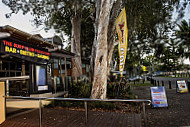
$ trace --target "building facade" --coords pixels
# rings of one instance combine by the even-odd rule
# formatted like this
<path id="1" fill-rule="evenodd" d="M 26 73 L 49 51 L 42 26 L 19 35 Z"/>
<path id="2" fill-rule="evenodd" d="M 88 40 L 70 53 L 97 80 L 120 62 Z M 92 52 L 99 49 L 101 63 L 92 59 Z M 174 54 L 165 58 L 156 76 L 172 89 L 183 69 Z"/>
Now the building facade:
<path id="1" fill-rule="evenodd" d="M 71 69 L 72 65 L 71 60 L 76 55 L 63 49 L 59 49 L 57 45 L 47 41 L 39 36 L 32 35 L 28 33 L 19 30 L 13 27 L 9 26 L 0 27 L 0 34 L 6 34 L 10 36 L 2 37 L 0 35 L 0 78 L 25 76 L 29 76 L 29 79 L 24 80 L 20 80 L 10 81 L 9 86 L 9 95 L 29 96 L 33 94 L 39 94 L 51 92 L 55 93 L 61 91 L 68 91 L 69 86 L 71 82 Z M 86 75 L 86 70 L 85 73 Z"/>

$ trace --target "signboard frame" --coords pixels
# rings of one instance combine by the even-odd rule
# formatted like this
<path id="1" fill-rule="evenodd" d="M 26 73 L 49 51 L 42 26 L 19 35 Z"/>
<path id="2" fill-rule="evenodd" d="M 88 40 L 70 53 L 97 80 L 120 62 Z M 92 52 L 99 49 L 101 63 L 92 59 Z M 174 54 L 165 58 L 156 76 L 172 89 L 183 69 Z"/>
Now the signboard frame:
<path id="1" fill-rule="evenodd" d="M 176 92 L 179 93 L 188 93 L 188 88 L 185 80 L 177 80 L 176 83 Z"/>
<path id="2" fill-rule="evenodd" d="M 47 67 L 44 65 L 36 65 L 35 68 L 35 73 L 36 77 L 35 78 L 35 82 L 37 89 L 37 91 L 48 91 L 49 89 L 49 87 L 47 83 Z"/>
<path id="3" fill-rule="evenodd" d="M 168 107 L 167 98 L 164 86 L 158 86 L 156 87 L 150 87 L 151 93 L 152 105 L 154 108 L 159 107 L 157 108 L 162 107 Z"/>

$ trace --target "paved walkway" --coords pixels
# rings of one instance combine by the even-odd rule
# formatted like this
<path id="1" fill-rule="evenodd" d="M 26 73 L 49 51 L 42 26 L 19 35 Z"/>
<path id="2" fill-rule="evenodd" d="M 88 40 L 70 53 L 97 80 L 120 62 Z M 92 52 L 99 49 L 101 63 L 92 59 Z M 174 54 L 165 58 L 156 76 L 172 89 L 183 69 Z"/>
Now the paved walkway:
<path id="1" fill-rule="evenodd" d="M 150 106 L 146 106 L 147 124 L 148 127 L 171 127 L 190 126 L 190 93 L 181 94 L 177 93 L 175 88 L 171 89 L 166 88 L 166 93 L 169 107 L 167 108 L 153 108 Z M 141 119 L 141 115 L 139 114 L 133 114 L 102 112 L 96 112 L 90 111 L 89 113 L 89 117 L 87 125 L 87 127 L 136 127 L 143 126 Z M 44 109 L 43 112 L 43 126 L 46 127 L 60 127 L 64 126 L 69 127 L 83 127 L 85 126 L 84 111 L 71 111 L 60 109 Z M 39 126 L 39 121 L 38 110 L 9 119 L 7 121 L 0 125 L 0 127 L 35 127 Z M 140 99 L 151 99 L 150 92 L 150 86 L 145 86 L 141 87 L 134 87 L 133 91 L 139 98 Z"/>
<path id="2" fill-rule="evenodd" d="M 124 113 L 106 112 L 90 111 L 88 115 L 88 123 L 87 121 L 86 127 L 140 127 L 142 126 L 141 121 L 141 114 L 133 114 L 127 113 L 129 114 Z M 84 111 L 75 111 L 59 109 L 49 109 L 45 108 L 44 110 L 43 108 L 43 117 L 42 126 L 45 127 L 85 127 L 85 119 L 84 115 L 85 115 Z M 35 111 L 18 116 L 7 120 L 3 123 L 0 126 L 1 127 L 38 127 L 39 125 L 39 121 L 38 110 L 35 110 Z"/>
<path id="3" fill-rule="evenodd" d="M 8 115 L 9 117 L 12 113 L 13 114 L 26 110 L 34 109 L 38 109 L 39 107 L 39 101 L 37 100 L 33 100 L 17 99 L 6 99 L 6 112 Z M 66 94 L 68 92 L 58 92 L 54 94 L 53 95 L 50 91 L 50 93 L 38 94 L 31 95 L 31 97 L 53 97 L 62 96 Z M 44 105 L 46 105 L 50 103 L 50 101 L 47 101 L 43 100 L 42 103 Z"/>
<path id="4" fill-rule="evenodd" d="M 186 93 L 182 94 L 176 93 L 176 89 L 175 88 L 171 89 L 166 88 L 166 94 L 169 107 L 167 108 L 152 108 L 151 106 L 147 106 L 146 109 L 147 119 L 147 123 L 148 127 L 175 127 L 190 126 L 190 93 Z M 143 87 L 136 87 L 133 91 L 139 98 L 140 99 L 151 99 L 150 92 L 150 88 L 149 86 L 145 86 Z"/>

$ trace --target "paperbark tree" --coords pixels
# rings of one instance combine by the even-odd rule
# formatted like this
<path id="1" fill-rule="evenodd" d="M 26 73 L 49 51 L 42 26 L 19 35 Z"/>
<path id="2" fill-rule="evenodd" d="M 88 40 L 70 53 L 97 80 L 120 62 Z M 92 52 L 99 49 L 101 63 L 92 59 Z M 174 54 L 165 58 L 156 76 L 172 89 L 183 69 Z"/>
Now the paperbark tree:
<path id="1" fill-rule="evenodd" d="M 107 73 L 108 73 L 109 76 L 110 70 L 110 66 L 112 59 L 113 52 L 115 47 L 119 42 L 119 40 L 116 41 L 115 36 L 116 35 L 115 22 L 118 16 L 119 12 L 120 11 L 122 6 L 121 5 L 121 0 L 117 0 L 113 5 L 112 10 L 111 9 L 112 14 L 111 14 L 109 23 L 108 32 L 108 58 L 107 62 L 108 60 L 108 66 L 107 64 L 108 68 L 107 67 L 108 71 Z"/>
<path id="2" fill-rule="evenodd" d="M 112 13 L 109 20 L 108 31 L 107 35 L 108 47 L 107 65 L 107 72 L 109 76 L 110 68 L 109 70 L 110 66 L 112 60 L 112 56 L 114 48 L 118 43 L 118 41 L 115 41 L 115 35 L 116 31 L 115 26 L 115 21 L 119 13 L 118 13 L 121 8 L 121 0 L 117 0 L 113 5 L 112 9 L 111 10 Z M 96 4 L 96 17 L 94 25 L 94 29 L 95 33 L 94 42 L 92 48 L 91 56 L 90 69 L 90 73 L 89 78 L 90 82 L 93 82 L 94 76 L 95 56 L 96 58 L 96 41 L 98 29 L 98 26 L 99 14 L 101 1 L 97 1 Z"/>
<path id="3" fill-rule="evenodd" d="M 113 1 L 111 0 L 103 0 L 99 1 L 100 0 L 96 1 L 96 23 L 95 21 L 96 26 L 95 33 L 97 34 L 95 37 L 94 42 L 96 46 L 95 49 L 96 54 L 95 58 L 94 75 L 93 85 L 91 93 L 91 98 L 95 98 L 104 99 L 106 98 L 107 86 L 107 65 L 108 47 L 107 36 L 109 21 L 110 12 L 113 5 Z"/>

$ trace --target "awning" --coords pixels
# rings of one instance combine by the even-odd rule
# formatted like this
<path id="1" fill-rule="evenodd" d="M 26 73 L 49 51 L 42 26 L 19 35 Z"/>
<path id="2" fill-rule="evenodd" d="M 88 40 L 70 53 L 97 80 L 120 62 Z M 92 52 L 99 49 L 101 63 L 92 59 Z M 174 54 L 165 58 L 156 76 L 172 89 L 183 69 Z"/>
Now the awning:
<path id="1" fill-rule="evenodd" d="M 25 32 L 17 29 L 11 26 L 7 25 L 6 26 L 0 27 L 0 32 L 6 32 L 10 34 L 11 35 L 10 37 L 20 40 L 26 43 L 30 43 L 30 44 L 42 47 L 54 48 L 55 46 L 55 45 L 51 43 L 44 40 L 44 39 L 37 36 L 35 36 L 31 34 Z"/>

